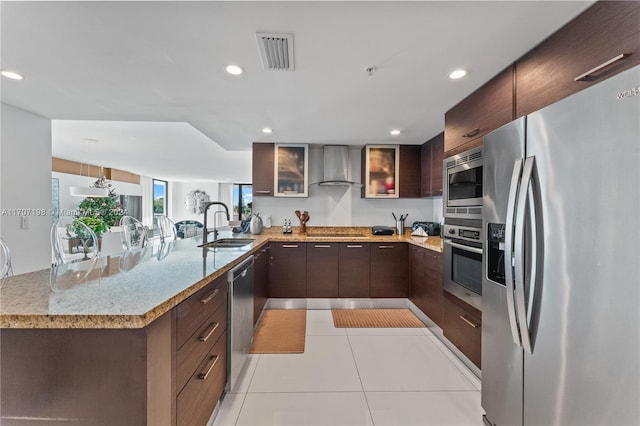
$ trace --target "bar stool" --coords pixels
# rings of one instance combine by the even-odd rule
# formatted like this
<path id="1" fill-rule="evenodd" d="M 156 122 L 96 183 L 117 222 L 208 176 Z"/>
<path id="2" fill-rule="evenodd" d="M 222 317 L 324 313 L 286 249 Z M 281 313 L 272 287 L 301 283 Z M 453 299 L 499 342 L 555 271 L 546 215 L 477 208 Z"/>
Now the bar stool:
<path id="1" fill-rule="evenodd" d="M 0 278 L 4 278 L 13 275 L 12 265 L 11 264 L 11 256 L 9 248 L 2 238 L 0 238 Z"/>
<path id="2" fill-rule="evenodd" d="M 132 250 L 138 248 L 144 248 L 148 243 L 147 227 L 143 225 L 140 221 L 133 217 L 129 216 L 123 216 L 120 221 L 120 231 L 123 247 L 127 250 Z"/>

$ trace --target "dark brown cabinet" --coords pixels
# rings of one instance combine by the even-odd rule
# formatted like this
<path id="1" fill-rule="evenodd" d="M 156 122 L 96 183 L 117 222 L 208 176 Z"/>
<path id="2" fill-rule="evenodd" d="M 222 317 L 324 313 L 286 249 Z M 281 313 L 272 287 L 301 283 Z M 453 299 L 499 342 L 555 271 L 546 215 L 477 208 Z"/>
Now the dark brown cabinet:
<path id="1" fill-rule="evenodd" d="M 444 131 L 430 140 L 424 143 L 421 147 L 421 197 L 428 197 L 441 196 L 443 192 L 442 190 L 443 174 L 442 176 L 444 153 Z"/>
<path id="2" fill-rule="evenodd" d="M 443 288 L 442 284 L 443 276 L 443 263 L 442 254 L 437 252 L 416 246 L 410 245 L 409 250 L 410 278 L 410 294 L 409 299 L 433 321 L 439 326 L 443 328 Z"/>
<path id="3" fill-rule="evenodd" d="M 221 276 L 175 307 L 176 331 L 176 411 L 177 425 L 206 425 L 209 418 L 222 394 L 226 381 L 226 361 L 227 295 L 227 287 L 226 276 Z"/>
<path id="4" fill-rule="evenodd" d="M 399 150 L 399 198 L 419 198 L 421 195 L 421 145 L 400 145 Z"/>
<path id="5" fill-rule="evenodd" d="M 482 136 L 509 122 L 513 119 L 513 99 L 514 95 L 513 66 L 510 66 L 478 89 L 451 109 L 445 113 L 444 150 L 447 156 L 453 155 L 482 144 Z"/>
<path id="6" fill-rule="evenodd" d="M 526 115 L 634 66 L 640 63 L 640 1 L 599 1 L 537 46 L 516 62 L 516 117 Z M 619 58 L 608 65 L 598 68 L 615 58 Z M 593 69 L 597 69 L 590 74 L 584 75 Z M 583 74 L 584 78 L 575 80 Z"/>
<path id="7" fill-rule="evenodd" d="M 269 265 L 270 247 L 267 245 L 259 250 L 254 256 L 254 325 L 256 324 L 263 310 L 268 298 L 269 270 Z"/>
<path id="8" fill-rule="evenodd" d="M 481 312 L 456 297 L 445 291 L 444 294 L 444 321 L 443 328 L 444 336 L 460 350 L 464 354 L 479 368 L 481 367 Z"/>
<path id="9" fill-rule="evenodd" d="M 312 298 L 335 298 L 339 296 L 339 270 L 338 266 L 339 262 L 339 251 L 338 244 L 332 243 L 307 243 L 307 267 L 306 271 L 307 277 L 307 297 Z"/>
<path id="10" fill-rule="evenodd" d="M 339 257 L 338 264 L 338 297 L 347 298 L 366 298 L 370 297 L 370 243 L 338 243 L 338 250 Z"/>
<path id="11" fill-rule="evenodd" d="M 408 251 L 406 243 L 376 243 L 371 244 L 370 255 L 370 296 L 373 298 L 385 298 L 408 297 L 409 293 L 409 282 Z"/>
<path id="12" fill-rule="evenodd" d="M 253 196 L 274 196 L 274 153 L 275 145 L 272 143 L 253 143 L 252 158 L 252 192 Z"/>
<path id="13" fill-rule="evenodd" d="M 361 177 L 363 185 L 361 192 L 361 198 L 421 198 L 421 145 L 369 145 L 362 148 L 361 155 Z"/>
<path id="14" fill-rule="evenodd" d="M 303 298 L 307 297 L 307 255 L 305 243 L 295 242 L 272 242 L 270 245 L 269 286 L 269 297 L 276 298 Z"/>

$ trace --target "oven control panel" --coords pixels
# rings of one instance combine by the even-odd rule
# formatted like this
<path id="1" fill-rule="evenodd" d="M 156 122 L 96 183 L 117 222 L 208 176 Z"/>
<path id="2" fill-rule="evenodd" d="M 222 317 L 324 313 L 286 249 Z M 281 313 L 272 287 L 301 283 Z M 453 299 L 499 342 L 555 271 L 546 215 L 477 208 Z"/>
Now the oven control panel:
<path id="1" fill-rule="evenodd" d="M 482 228 L 468 227 L 455 225 L 445 224 L 444 227 L 443 237 L 453 239 L 457 239 L 481 243 L 482 241 Z"/>

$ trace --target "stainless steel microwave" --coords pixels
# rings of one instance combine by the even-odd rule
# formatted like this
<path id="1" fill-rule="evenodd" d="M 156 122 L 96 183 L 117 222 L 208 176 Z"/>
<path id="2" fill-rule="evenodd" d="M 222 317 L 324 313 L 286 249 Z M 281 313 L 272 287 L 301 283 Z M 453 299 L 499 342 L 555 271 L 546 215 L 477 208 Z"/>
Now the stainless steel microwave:
<path id="1" fill-rule="evenodd" d="M 483 178 L 483 155 L 482 146 L 481 146 L 448 158 L 443 161 L 443 210 L 444 217 L 467 219 L 482 219 L 483 187 L 482 189 Z"/>

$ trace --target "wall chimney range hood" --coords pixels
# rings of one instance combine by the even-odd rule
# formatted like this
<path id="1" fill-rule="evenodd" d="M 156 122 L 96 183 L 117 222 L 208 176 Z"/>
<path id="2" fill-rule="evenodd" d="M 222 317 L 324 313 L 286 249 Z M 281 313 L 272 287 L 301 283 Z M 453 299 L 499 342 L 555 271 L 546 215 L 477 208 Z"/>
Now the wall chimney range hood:
<path id="1" fill-rule="evenodd" d="M 325 145 L 323 148 L 323 180 L 317 183 L 320 186 L 348 186 L 355 185 L 360 186 L 362 184 L 348 180 L 349 156 L 348 146 L 344 145 Z"/>

